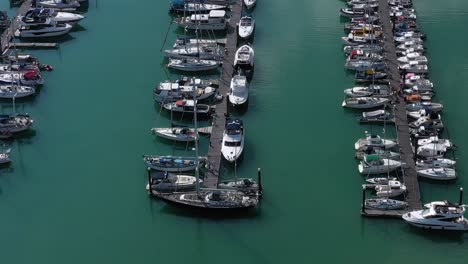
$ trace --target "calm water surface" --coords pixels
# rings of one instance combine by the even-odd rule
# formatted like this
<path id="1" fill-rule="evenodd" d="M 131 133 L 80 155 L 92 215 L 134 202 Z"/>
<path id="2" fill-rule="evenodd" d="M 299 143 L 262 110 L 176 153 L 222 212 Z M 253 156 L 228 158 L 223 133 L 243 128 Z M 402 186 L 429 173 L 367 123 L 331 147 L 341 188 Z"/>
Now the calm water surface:
<path id="1" fill-rule="evenodd" d="M 246 124 L 247 137 L 245 157 L 238 169 L 238 175 L 254 176 L 258 167 L 263 167 L 266 196 L 254 217 L 219 219 L 196 217 L 173 210 L 162 203 L 149 200 L 144 190 L 145 170 L 140 154 L 192 154 L 155 138 L 149 132 L 150 127 L 170 125 L 167 115 L 161 116 L 152 99 L 152 89 L 156 83 L 169 77 L 162 65 L 164 61 L 160 49 L 170 20 L 167 1 L 90 0 L 91 4 L 81 27 L 70 35 L 57 51 L 35 51 L 42 61 L 54 65 L 56 71 L 45 74 L 46 84 L 35 99 L 18 103 L 16 111 L 30 113 L 37 120 L 32 135 L 12 142 L 14 163 L 0 171 L 0 258 L 2 263 L 159 263 L 205 263 L 209 262 L 238 263 L 283 263 L 290 260 L 299 263 L 320 262 L 324 263 L 365 262 L 395 263 L 399 261 L 423 263 L 465 263 L 468 256 L 465 236 L 441 236 L 418 231 L 397 220 L 362 219 L 359 213 L 361 177 L 353 157 L 353 143 L 366 129 L 379 132 L 380 128 L 359 126 L 356 121 L 357 114 L 341 109 L 342 90 L 352 84 L 352 77 L 343 70 L 344 57 L 341 52 L 340 37 L 344 34 L 337 11 L 345 4 L 336 0 L 260 1 L 254 12 L 257 23 L 254 44 L 256 51 L 256 68 L 248 111 L 243 117 Z M 436 85 L 439 100 L 446 104 L 444 119 L 449 127 L 450 136 L 460 148 L 458 152 L 460 180 L 454 185 L 421 184 L 425 201 L 457 197 L 457 188 L 465 183 L 468 145 L 465 101 L 468 97 L 468 61 L 466 27 L 468 23 L 468 2 L 464 0 L 415 0 L 420 22 L 428 37 L 427 43 L 432 78 Z M 3 102 L 1 110 L 4 114 L 13 112 L 11 103 Z M 177 32 L 173 26 L 168 35 L 169 44 L 175 39 Z M 203 139 L 200 152 L 206 153 L 208 141 Z M 8 1 L 2 0 L 0 9 L 9 9 Z"/>

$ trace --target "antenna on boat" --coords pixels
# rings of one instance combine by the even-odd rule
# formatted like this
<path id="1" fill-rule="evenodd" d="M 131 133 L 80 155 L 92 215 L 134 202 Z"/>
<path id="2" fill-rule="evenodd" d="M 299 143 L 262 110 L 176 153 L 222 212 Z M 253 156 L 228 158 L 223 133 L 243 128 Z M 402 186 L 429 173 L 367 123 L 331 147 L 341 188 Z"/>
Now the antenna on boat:
<path id="1" fill-rule="evenodd" d="M 196 184 L 197 196 L 201 195 L 200 194 L 200 190 L 199 169 L 198 171 L 199 165 L 199 157 L 198 144 L 198 140 L 195 140 L 195 168 Z M 194 118 L 194 129 L 195 137 L 198 138 L 197 118 L 197 102 L 195 90 L 195 79 L 196 78 L 192 77 L 193 93 L 194 106 L 193 110 Z"/>

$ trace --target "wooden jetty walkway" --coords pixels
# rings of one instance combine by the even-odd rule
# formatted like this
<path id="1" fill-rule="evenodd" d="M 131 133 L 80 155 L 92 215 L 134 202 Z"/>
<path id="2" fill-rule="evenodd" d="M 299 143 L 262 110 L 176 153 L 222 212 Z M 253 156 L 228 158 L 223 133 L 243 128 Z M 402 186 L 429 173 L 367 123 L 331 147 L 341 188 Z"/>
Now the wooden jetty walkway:
<path id="1" fill-rule="evenodd" d="M 243 1 L 239 0 L 234 2 L 231 8 L 231 16 L 227 32 L 225 49 L 226 53 L 223 60 L 223 68 L 219 87 L 219 91 L 223 96 L 222 102 L 216 106 L 215 112 L 213 115 L 213 122 L 208 153 L 208 170 L 204 178 L 204 186 L 208 188 L 217 188 L 222 164 L 221 146 L 222 142 L 223 133 L 226 121 L 226 114 L 229 112 L 227 107 L 228 101 L 225 95 L 229 92 L 230 81 L 234 73 L 234 58 L 237 47 L 237 25 L 239 22 L 241 17 Z"/>
<path id="2" fill-rule="evenodd" d="M 379 9 L 378 11 L 382 26 L 384 38 L 384 55 L 387 61 L 390 85 L 398 98 L 395 102 L 394 107 L 395 122 L 397 133 L 398 142 L 400 149 L 401 161 L 405 164 L 403 167 L 403 181 L 407 188 L 407 193 L 405 197 L 408 206 L 407 210 L 395 211 L 367 210 L 363 210 L 362 214 L 366 216 L 385 217 L 399 217 L 408 211 L 418 210 L 422 208 L 419 185 L 415 166 L 414 153 L 411 144 L 411 140 L 407 115 L 406 110 L 406 103 L 403 97 L 399 92 L 401 88 L 400 86 L 401 78 L 397 60 L 396 51 L 388 1 L 386 0 L 379 0 Z"/>

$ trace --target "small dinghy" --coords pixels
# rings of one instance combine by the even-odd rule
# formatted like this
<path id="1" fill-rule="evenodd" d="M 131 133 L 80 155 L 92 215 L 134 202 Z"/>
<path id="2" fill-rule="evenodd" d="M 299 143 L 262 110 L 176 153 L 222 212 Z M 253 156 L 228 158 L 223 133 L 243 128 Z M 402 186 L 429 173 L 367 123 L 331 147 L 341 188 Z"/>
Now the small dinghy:
<path id="1" fill-rule="evenodd" d="M 215 70 L 220 66 L 221 62 L 217 60 L 213 60 L 193 59 L 169 59 L 169 63 L 167 65 L 168 68 L 170 68 L 181 71 L 192 72 L 208 71 Z"/>
<path id="2" fill-rule="evenodd" d="M 375 199 L 366 199 L 365 202 L 365 208 L 367 209 L 380 210 L 394 210 L 403 209 L 407 207 L 408 205 L 406 202 L 392 199 L 382 198 L 377 198 Z"/>
<path id="3" fill-rule="evenodd" d="M 39 0 L 41 1 L 36 1 L 36 5 L 37 7 L 50 8 L 61 10 L 73 10 L 79 8 L 80 6 L 79 2 L 74 0 Z"/>
<path id="4" fill-rule="evenodd" d="M 247 102 L 249 95 L 249 91 L 248 89 L 249 85 L 247 81 L 247 79 L 245 75 L 244 75 L 239 74 L 234 76 L 231 80 L 230 86 L 229 97 L 228 96 L 229 101 L 232 105 L 237 106 L 245 104 Z"/>
<path id="5" fill-rule="evenodd" d="M 161 156 L 143 155 L 143 159 L 147 166 L 155 170 L 171 172 L 180 172 L 191 171 L 195 170 L 196 166 L 196 157 L 183 157 L 165 156 Z M 199 167 L 203 164 L 207 157 L 199 157 Z"/>
<path id="6" fill-rule="evenodd" d="M 434 180 L 444 180 L 442 181 L 454 180 L 457 178 L 455 170 L 450 168 L 429 168 L 431 169 L 427 169 L 417 170 L 417 174 L 418 176 Z"/>
<path id="7" fill-rule="evenodd" d="M 224 158 L 229 162 L 234 162 L 242 155 L 244 147 L 244 139 L 245 135 L 244 132 L 244 128 L 242 120 L 236 119 L 235 120 L 227 119 L 224 132 L 222 141 L 221 152 Z"/>
<path id="8" fill-rule="evenodd" d="M 238 28 L 238 33 L 240 38 L 245 39 L 251 37 L 255 28 L 255 20 L 250 16 L 245 16 L 240 19 L 240 20 Z"/>
<path id="9" fill-rule="evenodd" d="M 244 2 L 245 7 L 248 9 L 249 9 L 253 8 L 256 4 L 257 0 L 243 0 Z"/>
<path id="10" fill-rule="evenodd" d="M 167 110 L 172 111 L 176 113 L 181 113 L 193 115 L 195 111 L 195 104 L 194 100 L 190 100 L 184 99 L 185 100 L 181 100 L 174 102 L 163 104 L 163 107 Z M 211 108 L 211 106 L 205 104 L 201 104 L 197 103 L 196 108 L 196 113 L 199 115 L 207 115 L 211 113 L 213 108 Z"/>
<path id="11" fill-rule="evenodd" d="M 192 142 L 199 139 L 198 135 L 196 135 L 194 129 L 188 128 L 179 128 L 175 127 L 173 128 L 152 128 L 151 131 L 156 135 L 163 138 L 175 141 L 184 142 Z"/>
<path id="12" fill-rule="evenodd" d="M 193 176 L 187 175 L 182 175 L 165 172 L 158 172 L 150 174 L 148 184 L 146 185 L 146 189 L 151 194 L 155 195 L 159 193 L 169 193 L 175 192 L 190 191 L 195 190 L 197 182 L 197 178 Z M 203 181 L 199 180 L 199 184 Z"/>
<path id="13" fill-rule="evenodd" d="M 181 77 L 183 78 L 173 81 L 169 80 L 162 82 L 154 88 L 154 100 L 159 103 L 167 103 L 185 99 L 193 99 L 194 95 L 194 88 L 195 90 L 195 96 L 197 100 L 204 100 L 209 98 L 217 92 L 215 86 L 219 85 L 213 80 L 206 80 L 195 78 Z"/>
<path id="14" fill-rule="evenodd" d="M 398 181 L 389 181 L 389 183 L 385 185 L 379 185 L 375 186 L 376 196 L 381 197 L 396 197 L 401 195 L 405 193 L 407 189 L 405 185 Z"/>
<path id="15" fill-rule="evenodd" d="M 386 139 L 382 139 L 381 136 L 368 134 L 366 132 L 366 137 L 358 140 L 355 144 L 354 146 L 356 151 L 364 147 L 370 147 L 386 149 L 390 149 L 396 146 L 398 144 L 394 141 Z"/>
<path id="16" fill-rule="evenodd" d="M 27 97 L 35 94 L 36 92 L 35 88 L 27 86 L 9 85 L 0 85 L 0 98 L 4 99 L 21 98 Z"/>
<path id="17" fill-rule="evenodd" d="M 365 124 L 374 123 L 378 124 L 383 123 L 393 123 L 395 122 L 395 118 L 393 114 L 388 111 L 386 111 L 382 109 L 378 110 L 377 110 L 369 112 L 364 112 L 363 111 L 362 116 L 359 120 L 359 122 Z"/>
<path id="18" fill-rule="evenodd" d="M 387 173 L 391 172 L 401 167 L 402 163 L 399 161 L 388 159 L 380 158 L 379 156 L 375 155 L 369 155 L 364 158 L 364 159 L 358 166 L 358 170 L 360 174 L 367 175 Z"/>
<path id="19" fill-rule="evenodd" d="M 389 181 L 394 181 L 398 180 L 398 179 L 394 177 L 390 178 L 386 177 L 375 177 L 371 178 L 367 178 L 366 181 L 366 182 L 370 184 L 381 185 L 388 185 Z"/>
<path id="20" fill-rule="evenodd" d="M 249 45 L 242 45 L 236 52 L 234 62 L 234 67 L 247 68 L 253 68 L 254 66 L 254 52 L 253 48 Z"/>
<path id="21" fill-rule="evenodd" d="M 342 103 L 342 107 L 358 109 L 369 109 L 379 107 L 385 105 L 385 104 L 390 102 L 388 98 L 370 97 L 357 97 L 353 98 L 346 98 Z"/>
<path id="22" fill-rule="evenodd" d="M 222 189 L 226 189 L 235 190 L 254 195 L 260 195 L 260 187 L 258 183 L 252 179 L 248 178 L 240 178 L 236 180 L 233 180 L 223 181 L 218 184 L 218 188 Z"/>
<path id="23" fill-rule="evenodd" d="M 10 84 L 14 83 L 22 85 L 31 86 L 41 85 L 45 82 L 44 81 L 41 75 L 41 74 L 35 71 L 29 71 L 25 73 L 12 72 L 8 73 L 0 73 L 0 83 L 3 83 Z"/>
<path id="24" fill-rule="evenodd" d="M 442 158 L 428 158 L 430 159 L 418 160 L 417 159 L 416 166 L 419 170 L 420 169 L 441 168 L 454 168 L 456 164 L 456 161 L 450 159 Z"/>
<path id="25" fill-rule="evenodd" d="M 355 87 L 348 89 L 344 89 L 344 94 L 349 97 L 388 97 L 392 95 L 392 91 L 388 85 L 370 85 L 367 87 Z"/>

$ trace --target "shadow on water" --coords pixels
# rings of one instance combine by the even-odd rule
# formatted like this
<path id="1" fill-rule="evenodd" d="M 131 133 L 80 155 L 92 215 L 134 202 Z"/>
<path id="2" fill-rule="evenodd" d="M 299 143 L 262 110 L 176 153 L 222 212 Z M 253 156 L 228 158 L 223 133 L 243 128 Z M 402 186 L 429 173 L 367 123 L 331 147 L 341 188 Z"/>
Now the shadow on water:
<path id="1" fill-rule="evenodd" d="M 428 230 L 415 227 L 407 225 L 406 230 L 407 232 L 415 235 L 422 236 L 426 239 L 427 239 L 433 242 L 444 243 L 451 243 L 455 242 L 460 245 L 464 244 L 464 241 L 466 234 L 462 232 L 454 231 L 431 230 Z"/>
<path id="2" fill-rule="evenodd" d="M 70 32 L 80 32 L 87 31 L 87 29 L 81 25 L 79 24 L 75 24 L 77 25 L 74 25 Z"/>

